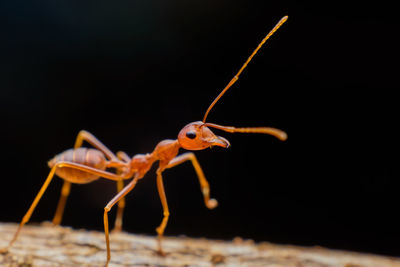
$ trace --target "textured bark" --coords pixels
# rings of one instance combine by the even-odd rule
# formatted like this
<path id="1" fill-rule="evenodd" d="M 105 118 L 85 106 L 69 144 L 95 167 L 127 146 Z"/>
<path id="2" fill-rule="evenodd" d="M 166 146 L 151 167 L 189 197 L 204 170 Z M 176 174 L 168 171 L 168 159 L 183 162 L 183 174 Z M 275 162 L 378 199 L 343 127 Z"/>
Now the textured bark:
<path id="1" fill-rule="evenodd" d="M 318 247 L 307 248 L 301 247 L 276 245 L 265 243 L 256 244 L 251 241 L 245 241 L 237 238 L 230 242 L 203 239 L 181 238 L 166 237 L 163 244 L 167 257 L 158 256 L 155 250 L 156 246 L 156 241 L 155 237 L 142 236 L 125 233 L 111 234 L 111 241 L 112 255 L 110 267 L 125 266 L 216 266 L 220 267 L 229 266 L 240 266 L 293 267 L 386 267 L 391 266 L 400 267 L 400 259 L 373 255 L 331 250 Z M 43 223 L 39 226 L 29 226 L 24 227 L 17 241 L 8 253 L 0 254 L 0 266 L 33 266 L 37 267 L 50 266 L 104 266 L 106 256 L 104 234 L 100 232 L 73 229 L 64 227 L 54 227 L 47 223 Z M 0 248 L 5 247 L 16 229 L 17 224 L 0 224 Z"/>

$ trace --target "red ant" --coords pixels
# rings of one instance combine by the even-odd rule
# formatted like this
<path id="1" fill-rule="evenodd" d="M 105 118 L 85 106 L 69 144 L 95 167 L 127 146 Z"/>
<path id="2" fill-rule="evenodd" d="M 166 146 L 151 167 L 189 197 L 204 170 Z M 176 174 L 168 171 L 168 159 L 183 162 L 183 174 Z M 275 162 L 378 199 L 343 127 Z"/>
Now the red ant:
<path id="1" fill-rule="evenodd" d="M 159 142 L 152 153 L 135 155 L 132 159 L 125 153 L 121 151 L 116 154 L 112 152 L 95 137 L 87 131 L 79 132 L 73 149 L 67 150 L 56 156 L 48 162 L 51 171 L 21 222 L 9 245 L 0 252 L 6 252 L 16 240 L 22 228 L 29 220 L 34 210 L 55 174 L 64 179 L 60 198 L 53 221 L 54 226 L 60 224 L 66 201 L 70 191 L 71 183 L 83 184 L 89 183 L 102 177 L 117 182 L 118 194 L 104 207 L 104 227 L 107 250 L 107 266 L 110 260 L 109 226 L 108 219 L 108 213 L 114 205 L 118 202 L 118 209 L 115 224 L 115 230 L 120 232 L 122 225 L 122 216 L 125 203 L 124 198 L 135 186 L 139 179 L 143 178 L 155 161 L 159 161 L 157 172 L 157 186 L 163 209 L 163 219 L 160 225 L 156 230 L 158 234 L 158 251 L 161 255 L 165 254 L 162 249 L 161 243 L 166 225 L 170 214 L 164 189 L 162 174 L 164 170 L 174 167 L 190 159 L 197 174 L 200 184 L 206 207 L 213 210 L 219 203 L 214 199 L 210 199 L 210 191 L 209 184 L 193 152 L 184 153 L 178 156 L 178 152 L 180 148 L 188 150 L 202 150 L 214 146 L 227 148 L 231 145 L 228 140 L 213 133 L 209 128 L 214 128 L 232 133 L 238 132 L 245 133 L 259 133 L 272 135 L 283 141 L 287 139 L 287 134 L 279 129 L 267 127 L 238 128 L 214 124 L 205 122 L 209 112 L 226 91 L 237 81 L 241 73 L 266 41 L 289 17 L 285 16 L 277 24 L 267 35 L 253 52 L 238 72 L 211 104 L 204 115 L 203 120 L 189 123 L 180 131 L 176 140 L 167 139 Z M 81 147 L 84 140 L 92 145 L 95 149 Z M 133 179 L 124 187 L 123 180 L 133 178 Z M 115 173 L 106 170 L 110 168 L 115 169 Z"/>

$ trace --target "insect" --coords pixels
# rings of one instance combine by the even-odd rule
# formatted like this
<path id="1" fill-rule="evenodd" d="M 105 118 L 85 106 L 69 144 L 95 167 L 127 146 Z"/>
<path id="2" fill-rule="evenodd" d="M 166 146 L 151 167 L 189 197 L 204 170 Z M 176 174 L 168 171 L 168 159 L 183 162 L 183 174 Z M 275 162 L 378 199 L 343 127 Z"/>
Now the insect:
<path id="1" fill-rule="evenodd" d="M 260 43 L 237 73 L 206 110 L 203 120 L 190 123 L 183 127 L 175 140 L 167 139 L 159 142 L 151 153 L 134 155 L 131 159 L 125 152 L 120 151 L 115 154 L 111 151 L 95 137 L 87 131 L 81 131 L 78 135 L 73 149 L 66 150 L 52 159 L 47 163 L 51 169 L 48 176 L 27 212 L 23 218 L 17 230 L 7 248 L 0 250 L 4 252 L 8 250 L 16 240 L 22 228 L 29 220 L 33 212 L 55 174 L 64 180 L 60 198 L 53 221 L 55 225 L 60 224 L 66 201 L 70 191 L 71 183 L 83 184 L 93 182 L 101 177 L 117 182 L 118 194 L 104 207 L 104 228 L 107 251 L 107 266 L 111 257 L 110 249 L 108 213 L 114 205 L 118 203 L 118 207 L 115 227 L 116 231 L 121 231 L 123 209 L 125 205 L 124 198 L 145 175 L 154 163 L 158 161 L 159 165 L 156 171 L 157 176 L 156 183 L 163 210 L 163 218 L 160 225 L 156 230 L 158 234 L 158 251 L 161 255 L 165 254 L 162 248 L 162 241 L 165 229 L 170 215 L 163 183 L 163 173 L 166 169 L 174 167 L 187 161 L 191 162 L 197 174 L 206 207 L 213 210 L 218 204 L 217 200 L 210 198 L 210 189 L 209 184 L 194 153 L 190 152 L 178 155 L 179 149 L 185 149 L 190 151 L 201 150 L 215 146 L 226 148 L 230 146 L 229 141 L 223 137 L 215 135 L 210 128 L 216 129 L 231 133 L 254 133 L 269 134 L 283 141 L 287 139 L 286 133 L 278 129 L 269 127 L 253 127 L 239 128 L 206 122 L 207 117 L 212 108 L 225 93 L 238 79 L 243 70 L 266 41 L 289 17 L 284 16 Z M 82 148 L 83 141 L 90 143 L 94 148 Z M 132 179 L 125 187 L 122 180 Z"/>

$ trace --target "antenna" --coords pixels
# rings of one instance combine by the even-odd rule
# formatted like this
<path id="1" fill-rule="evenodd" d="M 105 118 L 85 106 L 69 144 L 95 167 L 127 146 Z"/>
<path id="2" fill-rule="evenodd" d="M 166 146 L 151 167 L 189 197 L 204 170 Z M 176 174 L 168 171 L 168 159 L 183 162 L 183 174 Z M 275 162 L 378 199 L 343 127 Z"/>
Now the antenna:
<path id="1" fill-rule="evenodd" d="M 209 107 L 206 112 L 203 118 L 203 123 L 205 123 L 207 117 L 210 111 L 213 107 L 218 101 L 225 93 L 238 79 L 242 71 L 246 68 L 248 64 L 252 59 L 253 57 L 267 40 L 269 39 L 282 24 L 285 23 L 288 18 L 288 16 L 284 16 L 266 36 L 260 43 L 256 49 L 253 52 L 238 72 L 232 79 L 228 84 L 214 100 Z"/>
<path id="2" fill-rule="evenodd" d="M 281 141 L 285 141 L 287 138 L 287 134 L 283 131 L 275 128 L 269 127 L 252 127 L 238 128 L 230 126 L 223 126 L 211 123 L 206 123 L 202 125 L 204 125 L 208 127 L 212 127 L 226 132 L 233 133 L 239 132 L 240 133 L 255 133 L 268 134 L 273 136 L 281 140 Z"/>

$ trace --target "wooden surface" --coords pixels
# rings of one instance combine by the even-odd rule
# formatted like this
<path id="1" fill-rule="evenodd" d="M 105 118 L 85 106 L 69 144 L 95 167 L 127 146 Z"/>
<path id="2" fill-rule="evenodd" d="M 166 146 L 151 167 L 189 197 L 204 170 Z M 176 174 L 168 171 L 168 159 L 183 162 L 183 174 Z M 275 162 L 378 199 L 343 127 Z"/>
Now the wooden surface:
<path id="1" fill-rule="evenodd" d="M 256 244 L 251 241 L 245 241 L 237 238 L 230 242 L 203 239 L 181 238 L 165 238 L 164 248 L 167 253 L 166 257 L 158 256 L 155 251 L 156 245 L 156 238 L 125 233 L 119 233 L 111 235 L 111 243 L 112 255 L 110 267 L 125 266 L 214 266 L 223 267 L 227 266 L 304 267 L 391 267 L 400 267 L 400 259 L 364 254 L 332 250 L 316 247 L 310 248 L 275 245 L 267 243 Z M 33 266 L 37 267 L 48 266 L 103 266 L 106 258 L 104 236 L 102 232 L 79 230 L 75 230 L 65 227 L 53 227 L 48 223 L 44 223 L 38 226 L 25 226 L 18 240 L 8 253 L 0 254 L 0 266 L 22 266 L 26 267 Z M 5 247 L 16 229 L 16 224 L 0 224 L 0 248 Z"/>

